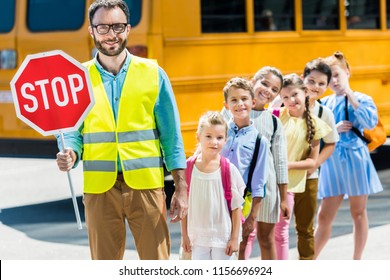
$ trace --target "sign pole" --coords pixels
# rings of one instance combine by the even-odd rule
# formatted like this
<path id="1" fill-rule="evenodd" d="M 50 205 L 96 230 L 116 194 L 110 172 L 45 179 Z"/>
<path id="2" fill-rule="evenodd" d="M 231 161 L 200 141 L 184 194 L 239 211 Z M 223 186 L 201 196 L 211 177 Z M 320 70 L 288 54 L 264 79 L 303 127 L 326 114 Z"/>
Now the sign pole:
<path id="1" fill-rule="evenodd" d="M 83 228 L 82 225 L 80 215 L 76 198 L 74 192 L 72 180 L 71 176 L 70 171 L 67 171 L 67 175 L 69 183 L 70 190 L 74 208 L 75 213 L 78 226 L 79 231 L 80 230 Z M 63 133 L 64 132 L 60 131 L 60 135 L 62 144 L 62 148 L 65 153 L 65 145 Z"/>
<path id="2" fill-rule="evenodd" d="M 36 130 L 44 136 L 60 134 L 62 145 L 62 150 L 65 150 L 65 144 L 63 132 L 74 131 L 78 129 L 94 105 L 95 104 L 91 82 L 89 76 L 88 69 L 76 60 L 60 50 L 27 55 L 16 73 L 10 83 L 16 113 L 17 117 Z M 82 225 L 75 195 L 70 170 L 67 174 L 75 212 L 79 230 L 82 229 Z"/>

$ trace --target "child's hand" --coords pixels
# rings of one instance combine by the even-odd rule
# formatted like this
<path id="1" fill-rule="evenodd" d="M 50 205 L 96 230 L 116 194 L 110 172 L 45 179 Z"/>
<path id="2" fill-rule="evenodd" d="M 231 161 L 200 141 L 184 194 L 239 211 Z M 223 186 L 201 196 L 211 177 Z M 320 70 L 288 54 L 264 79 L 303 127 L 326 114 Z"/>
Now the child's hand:
<path id="1" fill-rule="evenodd" d="M 352 123 L 350 121 L 344 120 L 345 121 L 340 121 L 340 122 L 336 124 L 336 128 L 339 134 L 340 133 L 346 132 L 350 130 L 351 130 L 352 126 Z"/>
<path id="2" fill-rule="evenodd" d="M 309 177 L 318 169 L 318 166 L 316 165 L 312 168 L 307 170 L 307 172 L 306 176 Z"/>
<path id="3" fill-rule="evenodd" d="M 242 226 L 242 236 L 245 237 L 249 236 L 249 235 L 254 229 L 255 224 L 255 220 L 253 216 L 249 214 L 247 218 Z"/>
<path id="4" fill-rule="evenodd" d="M 190 253 L 192 250 L 191 242 L 188 236 L 182 238 L 182 245 L 181 245 L 184 251 L 185 252 Z"/>
<path id="5" fill-rule="evenodd" d="M 236 239 L 230 239 L 227 244 L 225 251 L 225 254 L 229 256 L 232 256 L 233 253 L 237 253 L 238 251 L 238 240 Z"/>
<path id="6" fill-rule="evenodd" d="M 344 96 L 346 96 L 347 97 L 349 102 L 353 101 L 355 99 L 355 95 L 353 90 L 348 87 L 346 88 L 345 88 L 343 92 Z"/>
<path id="7" fill-rule="evenodd" d="M 287 201 L 281 201 L 280 205 L 282 216 L 284 220 L 289 220 L 290 218 L 290 211 L 288 207 Z"/>

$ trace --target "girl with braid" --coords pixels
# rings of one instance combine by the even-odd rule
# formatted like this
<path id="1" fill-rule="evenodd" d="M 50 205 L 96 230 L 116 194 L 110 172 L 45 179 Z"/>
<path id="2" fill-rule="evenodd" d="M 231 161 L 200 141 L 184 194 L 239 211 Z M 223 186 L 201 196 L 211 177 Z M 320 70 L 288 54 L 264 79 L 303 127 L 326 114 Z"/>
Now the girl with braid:
<path id="1" fill-rule="evenodd" d="M 325 92 L 331 79 L 332 75 L 330 67 L 320 59 L 318 58 L 308 62 L 305 66 L 302 76 L 303 80 L 309 91 L 310 105 L 310 111 L 313 115 L 317 116 L 331 127 L 332 132 L 321 139 L 321 149 L 315 167 L 307 171 L 307 178 L 304 193 L 295 193 L 294 200 L 295 213 L 300 210 L 304 212 L 297 214 L 303 218 L 299 220 L 295 220 L 296 224 L 297 240 L 297 247 L 300 260 L 312 260 L 314 256 L 315 245 L 314 242 L 314 225 L 317 208 L 317 198 L 318 190 L 319 170 L 320 166 L 332 155 L 339 137 L 336 127 L 333 113 L 328 107 L 321 105 L 318 100 Z M 301 206 L 301 204 L 306 204 Z"/>
<path id="2" fill-rule="evenodd" d="M 284 106 L 280 111 L 280 119 L 284 127 L 286 137 L 288 158 L 288 185 L 287 202 L 291 213 L 293 210 L 296 221 L 303 218 L 299 214 L 306 212 L 301 209 L 295 212 L 294 203 L 294 194 L 304 192 L 305 188 L 307 171 L 315 166 L 319 154 L 320 140 L 332 130 L 326 123 L 310 113 L 309 106 L 309 92 L 300 76 L 296 74 L 290 74 L 283 77 L 283 83 L 280 96 Z M 290 219 L 284 219 L 281 217 L 275 228 L 275 241 L 277 254 L 277 258 L 281 260 L 287 260 L 289 248 L 289 229 Z"/>

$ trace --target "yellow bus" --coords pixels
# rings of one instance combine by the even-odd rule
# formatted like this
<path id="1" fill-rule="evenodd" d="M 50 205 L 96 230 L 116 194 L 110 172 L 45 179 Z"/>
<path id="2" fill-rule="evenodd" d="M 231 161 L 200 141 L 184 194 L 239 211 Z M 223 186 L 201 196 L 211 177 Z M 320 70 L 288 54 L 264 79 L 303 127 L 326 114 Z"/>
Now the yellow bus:
<path id="1" fill-rule="evenodd" d="M 227 80 L 234 76 L 250 77 L 262 66 L 271 65 L 281 69 L 283 73 L 301 73 L 306 62 L 316 57 L 329 55 L 340 49 L 347 57 L 352 68 L 351 87 L 371 95 L 376 103 L 389 136 L 390 133 L 390 72 L 390 0 L 187 0 L 126 0 L 130 7 L 132 28 L 127 47 L 134 54 L 154 59 L 164 68 L 171 80 L 180 112 L 181 125 L 187 156 L 195 149 L 195 132 L 199 116 L 207 110 L 221 110 L 223 100 L 222 89 Z M 94 53 L 93 44 L 87 32 L 88 21 L 87 10 L 91 0 L 70 1 L 58 0 L 2 0 L 0 6 L 0 154 L 21 151 L 23 144 L 35 142 L 34 151 L 39 147 L 48 147 L 48 143 L 54 142 L 52 137 L 43 137 L 16 118 L 9 82 L 24 59 L 28 54 L 60 49 L 82 62 L 90 59 Z M 32 151 L 30 145 L 24 152 Z"/>

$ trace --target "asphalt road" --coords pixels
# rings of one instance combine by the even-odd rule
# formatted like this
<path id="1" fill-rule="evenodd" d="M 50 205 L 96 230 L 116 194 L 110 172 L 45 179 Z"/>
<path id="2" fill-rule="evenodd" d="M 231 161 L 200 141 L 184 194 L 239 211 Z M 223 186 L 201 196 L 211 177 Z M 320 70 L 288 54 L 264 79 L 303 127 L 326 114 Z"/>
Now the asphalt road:
<path id="1" fill-rule="evenodd" d="M 85 224 L 82 230 L 78 229 L 66 174 L 57 170 L 54 159 L 18 158 L 0 157 L 0 237 L 0 259 L 14 259 L 18 260 L 31 259 L 89 259 L 88 239 Z M 383 243 L 390 233 L 390 162 L 389 158 L 390 146 L 384 146 L 376 153 L 372 157 L 380 175 L 381 180 L 384 186 L 384 191 L 369 197 L 368 210 L 370 225 L 370 233 L 367 247 L 374 252 L 369 253 L 367 259 L 385 259 L 390 260 L 390 243 Z M 323 258 L 334 259 L 350 259 L 352 239 L 352 223 L 349 212 L 348 201 L 344 201 L 339 212 L 333 228 L 332 240 L 335 242 L 329 244 L 329 254 L 325 254 Z M 82 175 L 81 166 L 71 172 L 74 190 L 77 196 L 77 202 L 82 221 L 85 222 L 83 206 L 81 201 L 82 185 Z M 180 224 L 169 224 L 172 242 L 171 243 L 172 259 L 178 259 L 178 254 L 180 243 Z M 125 259 L 137 259 L 134 243 L 131 234 L 128 233 Z M 290 259 L 296 259 L 295 240 L 295 233 L 293 227 L 290 227 Z M 252 254 L 253 259 L 259 258 L 260 253 L 257 245 Z M 167 192 L 171 193 L 172 187 L 167 182 Z"/>

